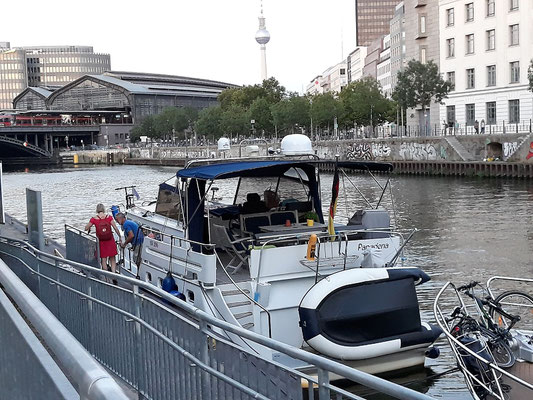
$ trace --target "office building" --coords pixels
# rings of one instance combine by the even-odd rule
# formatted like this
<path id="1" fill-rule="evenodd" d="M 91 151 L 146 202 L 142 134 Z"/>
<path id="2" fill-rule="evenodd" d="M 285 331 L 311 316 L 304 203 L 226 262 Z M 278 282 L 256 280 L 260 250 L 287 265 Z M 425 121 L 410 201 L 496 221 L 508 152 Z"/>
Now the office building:
<path id="1" fill-rule="evenodd" d="M 59 46 L 17 47 L 11 48 L 9 42 L 0 42 L 0 109 L 10 109 L 14 98 L 28 87 L 53 86 L 62 86 L 88 74 L 101 74 L 111 69 L 109 54 L 101 54 L 93 52 L 93 47 L 87 46 Z"/>
<path id="2" fill-rule="evenodd" d="M 359 79 L 363 76 L 363 71 L 365 63 L 365 59 L 367 55 L 367 47 L 362 47 L 360 46 L 350 53 L 347 59 L 347 82 L 350 83 Z"/>
<path id="3" fill-rule="evenodd" d="M 307 86 L 306 89 L 306 94 L 318 94 L 330 92 L 335 94 L 339 93 L 348 83 L 347 76 L 347 64 L 345 59 L 339 63 L 329 68 L 320 75 L 315 77 Z"/>
<path id="4" fill-rule="evenodd" d="M 395 7 L 400 0 L 355 0 L 355 7 L 356 29 L 356 42 L 357 46 L 369 46 L 372 42 L 378 38 L 388 34 L 390 29 L 390 21 L 394 14 Z"/>
<path id="5" fill-rule="evenodd" d="M 383 37 L 383 48 L 379 56 L 379 61 L 376 67 L 377 69 L 377 74 L 376 78 L 379 83 L 381 87 L 382 92 L 385 96 L 390 98 L 392 93 L 392 87 L 391 64 L 391 58 L 390 56 L 391 50 L 390 46 L 391 38 L 390 34 Z"/>
<path id="6" fill-rule="evenodd" d="M 380 36 L 373 41 L 368 47 L 363 70 L 363 75 L 371 77 L 377 80 L 377 66 L 380 61 L 380 55 L 383 49 L 383 40 L 384 36 Z"/>
<path id="7" fill-rule="evenodd" d="M 425 63 L 431 59 L 438 66 L 440 61 L 439 40 L 439 0 L 404 0 L 405 20 L 405 60 L 408 62 L 413 59 Z M 418 126 L 421 135 L 428 135 L 436 125 L 439 125 L 440 107 L 439 103 L 431 103 L 430 107 L 424 112 L 420 109 L 408 110 L 407 115 L 407 125 L 414 128 Z"/>
<path id="8" fill-rule="evenodd" d="M 397 74 L 404 69 L 406 62 L 405 56 L 406 52 L 405 39 L 405 7 L 403 1 L 397 5 L 395 9 L 394 15 L 390 22 L 390 52 L 391 74 L 391 88 L 393 91 L 397 83 Z"/>
<path id="9" fill-rule="evenodd" d="M 533 55 L 533 4 L 529 1 L 507 0 L 473 0 L 467 1 L 441 0 L 439 5 L 440 23 L 440 68 L 443 75 L 454 84 L 454 89 L 440 108 L 440 119 L 451 123 L 456 121 L 461 125 L 474 126 L 476 119 L 479 125 L 500 125 L 519 124 L 522 120 L 528 127 L 533 115 L 532 93 L 528 91 L 528 68 Z"/>

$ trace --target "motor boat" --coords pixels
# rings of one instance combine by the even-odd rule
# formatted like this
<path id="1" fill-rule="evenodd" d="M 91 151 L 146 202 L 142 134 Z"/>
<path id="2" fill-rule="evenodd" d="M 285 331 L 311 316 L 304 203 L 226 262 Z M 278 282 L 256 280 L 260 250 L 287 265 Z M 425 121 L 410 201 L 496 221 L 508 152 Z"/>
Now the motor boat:
<path id="1" fill-rule="evenodd" d="M 402 253 L 407 240 L 391 226 L 391 215 L 379 204 L 391 183 L 382 184 L 380 200 L 374 205 L 360 192 L 366 203 L 342 223 L 334 222 L 335 200 L 329 207 L 329 218 L 324 218 L 320 174 L 326 169 L 334 171 L 333 196 L 340 198 L 339 175 L 352 183 L 349 173 L 389 172 L 393 169 L 389 163 L 325 161 L 299 155 L 295 157 L 278 156 L 253 159 L 213 159 L 191 162 L 170 179 L 160 184 L 157 200 L 145 205 L 134 205 L 132 194 L 127 192 L 126 216 L 141 225 L 145 238 L 141 248 L 125 248 L 121 272 L 162 288 L 220 319 L 287 344 L 334 359 L 375 374 L 424 364 L 428 349 L 441 333 L 440 329 L 421 320 L 415 287 L 431 279 L 420 268 L 403 266 Z M 266 357 L 302 370 L 307 367 L 282 358 L 279 353 L 249 342 L 231 333 L 220 331 L 221 335 L 239 345 L 249 348 Z"/>

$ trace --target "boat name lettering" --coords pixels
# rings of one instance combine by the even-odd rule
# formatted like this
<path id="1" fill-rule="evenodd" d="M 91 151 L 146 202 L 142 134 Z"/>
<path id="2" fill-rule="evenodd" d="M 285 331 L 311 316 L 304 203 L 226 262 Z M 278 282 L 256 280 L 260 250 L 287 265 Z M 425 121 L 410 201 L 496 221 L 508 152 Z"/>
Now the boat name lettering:
<path id="1" fill-rule="evenodd" d="M 370 248 L 373 249 L 385 249 L 389 248 L 389 244 L 387 243 L 381 243 L 367 244 L 363 244 L 361 242 L 358 246 L 358 250 L 366 250 Z"/>

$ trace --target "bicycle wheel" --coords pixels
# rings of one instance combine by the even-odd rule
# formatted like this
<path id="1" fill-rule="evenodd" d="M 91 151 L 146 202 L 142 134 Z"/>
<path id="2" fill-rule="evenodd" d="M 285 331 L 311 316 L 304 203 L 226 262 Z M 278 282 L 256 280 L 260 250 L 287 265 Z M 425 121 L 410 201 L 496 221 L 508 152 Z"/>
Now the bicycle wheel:
<path id="1" fill-rule="evenodd" d="M 505 339 L 501 337 L 495 333 L 485 328 L 481 327 L 480 332 L 482 336 L 484 336 L 487 341 L 487 345 L 490 350 L 495 362 L 499 367 L 504 368 L 510 368 L 515 364 L 516 358 L 511 348 Z"/>
<path id="2" fill-rule="evenodd" d="M 517 291 L 509 291 L 503 293 L 496 297 L 495 301 L 499 303 L 501 308 L 507 313 L 513 315 L 519 315 L 521 319 L 514 325 L 513 329 L 524 330 L 533 330 L 533 297 L 523 292 Z M 491 309 L 490 314 L 496 324 L 502 327 L 507 327 L 510 321 L 493 309 Z"/>

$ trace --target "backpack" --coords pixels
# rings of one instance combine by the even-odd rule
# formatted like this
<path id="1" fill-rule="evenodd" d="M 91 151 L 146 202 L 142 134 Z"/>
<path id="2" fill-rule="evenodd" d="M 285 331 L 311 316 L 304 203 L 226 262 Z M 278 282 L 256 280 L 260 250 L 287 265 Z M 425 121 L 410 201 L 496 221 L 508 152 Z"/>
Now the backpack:
<path id="1" fill-rule="evenodd" d="M 96 234 L 97 238 L 101 241 L 107 241 L 113 239 L 113 236 L 110 223 L 107 219 L 107 217 L 104 219 L 99 218 L 99 220 L 97 224 L 95 224 L 96 228 Z"/>

